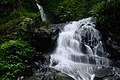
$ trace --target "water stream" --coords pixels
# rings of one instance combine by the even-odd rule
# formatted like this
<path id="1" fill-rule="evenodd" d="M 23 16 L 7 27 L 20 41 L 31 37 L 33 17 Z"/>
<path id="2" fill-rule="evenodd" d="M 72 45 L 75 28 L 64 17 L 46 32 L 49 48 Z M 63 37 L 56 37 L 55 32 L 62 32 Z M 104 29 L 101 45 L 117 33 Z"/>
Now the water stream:
<path id="1" fill-rule="evenodd" d="M 35 0 L 36 2 L 36 4 L 39 10 L 41 17 L 42 21 L 46 21 L 46 14 L 45 14 L 42 6 L 40 5 L 39 5 L 37 0 Z"/>
<path id="2" fill-rule="evenodd" d="M 73 22 L 68 24 L 64 26 L 64 28 L 59 35 L 59 37 L 57 43 L 57 47 L 56 49 L 51 56 L 50 63 L 50 67 L 54 68 L 72 77 L 76 80 L 94 80 L 94 79 L 96 75 L 96 71 L 102 69 L 103 67 L 105 68 L 109 68 L 113 67 L 112 61 L 107 58 L 106 58 L 109 54 L 110 53 L 106 53 L 104 50 L 103 44 L 101 40 L 101 36 L 98 30 L 95 29 L 95 25 L 93 19 L 95 18 L 90 17 L 77 21 L 73 21 Z"/>

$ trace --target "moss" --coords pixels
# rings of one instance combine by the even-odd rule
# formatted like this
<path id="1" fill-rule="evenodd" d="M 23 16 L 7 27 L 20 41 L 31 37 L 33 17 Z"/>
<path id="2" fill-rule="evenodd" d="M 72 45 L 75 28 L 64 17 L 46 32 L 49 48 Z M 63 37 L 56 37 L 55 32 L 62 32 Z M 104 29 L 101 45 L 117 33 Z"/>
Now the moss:
<path id="1" fill-rule="evenodd" d="M 45 34 L 50 35 L 50 33 L 47 28 L 41 28 L 37 29 L 38 34 L 39 33 L 42 33 L 44 35 Z"/>
<path id="2" fill-rule="evenodd" d="M 10 21 L 5 24 L 4 23 L 1 27 L 0 25 L 0 32 L 1 30 L 0 34 L 1 32 L 0 39 L 0 43 L 1 43 L 10 39 L 15 39 L 19 38 L 23 36 L 24 38 L 23 34 L 27 34 L 27 32 L 29 32 L 33 30 L 32 25 L 33 27 L 34 21 L 34 20 L 30 18 L 20 17 L 22 18 L 15 19 Z"/>
<path id="3" fill-rule="evenodd" d="M 31 18 L 19 17 L 21 18 L 15 19 L 10 21 L 5 24 L 1 25 L 0 28 L 2 34 L 8 34 L 15 31 L 19 30 L 21 28 L 26 28 L 26 27 L 31 25 L 31 27 L 33 22 Z"/>

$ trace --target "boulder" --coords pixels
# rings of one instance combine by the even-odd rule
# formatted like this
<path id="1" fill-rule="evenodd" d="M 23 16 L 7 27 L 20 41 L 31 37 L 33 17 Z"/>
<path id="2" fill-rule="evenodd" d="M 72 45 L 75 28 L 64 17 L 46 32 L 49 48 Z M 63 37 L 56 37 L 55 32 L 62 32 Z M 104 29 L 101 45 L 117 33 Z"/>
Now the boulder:
<path id="1" fill-rule="evenodd" d="M 25 79 L 26 80 L 75 80 L 69 76 L 65 74 L 60 72 L 60 71 L 50 68 L 48 68 L 47 67 L 46 72 L 40 72 L 39 70 L 34 73 L 34 75 L 29 78 Z"/>

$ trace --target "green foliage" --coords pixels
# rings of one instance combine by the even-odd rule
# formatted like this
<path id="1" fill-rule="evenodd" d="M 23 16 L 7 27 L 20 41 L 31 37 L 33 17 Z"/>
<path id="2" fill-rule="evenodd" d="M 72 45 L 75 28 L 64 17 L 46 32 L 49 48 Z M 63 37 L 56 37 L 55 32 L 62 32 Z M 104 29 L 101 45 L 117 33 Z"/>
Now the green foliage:
<path id="1" fill-rule="evenodd" d="M 104 7 L 105 7 L 105 1 L 101 1 L 103 2 L 100 2 L 93 6 L 91 11 L 89 11 L 89 13 L 95 15 L 97 17 L 98 17 L 100 13 L 98 12 L 102 12 Z M 98 15 L 98 13 L 99 13 L 99 14 Z"/>
<path id="2" fill-rule="evenodd" d="M 0 49 L 0 56 L 1 54 L 0 59 L 0 71 L 1 77 L 0 75 L 0 80 L 11 80 L 15 79 L 18 73 L 19 71 L 19 73 L 24 70 L 27 66 L 28 62 L 26 58 L 27 56 L 34 52 L 34 49 L 31 47 L 30 46 L 27 42 L 20 40 L 12 40 L 8 41 L 4 42 L 6 43 L 1 44 Z"/>
<path id="3" fill-rule="evenodd" d="M 0 3 L 0 14 L 1 12 L 0 17 L 0 25 L 5 23 L 11 20 L 17 19 L 21 17 L 27 17 L 34 18 L 40 16 L 39 12 L 38 11 L 37 7 L 34 0 L 31 1 L 27 0 L 1 0 Z"/>
<path id="4" fill-rule="evenodd" d="M 78 20 L 82 18 L 92 16 L 89 12 L 90 10 L 91 12 L 92 7 L 98 3 L 102 1 L 103 0 L 56 0 L 58 1 L 52 0 L 41 0 L 41 2 L 43 5 L 44 8 L 45 6 L 46 11 L 50 12 L 53 16 L 55 18 L 59 21 L 57 22 L 64 22 L 74 20 Z"/>
<path id="5" fill-rule="evenodd" d="M 120 9 L 119 11 L 120 7 L 120 0 L 56 0 L 58 1 L 54 0 L 41 0 L 41 2 L 44 8 L 44 9 L 49 13 L 47 14 L 52 13 L 50 14 L 54 16 L 50 16 L 50 17 L 55 19 L 56 23 L 63 22 L 65 22 L 75 20 L 79 20 L 79 19 L 92 16 L 97 17 L 97 25 L 98 29 L 103 31 L 104 29 L 105 33 L 103 34 L 107 34 L 112 33 L 116 35 L 119 35 L 120 34 L 119 30 L 120 30 L 119 24 L 120 26 Z"/>
<path id="6" fill-rule="evenodd" d="M 23 34 L 26 34 L 32 31 L 33 31 L 33 27 L 32 27 L 35 22 L 33 19 L 29 18 L 21 17 L 22 18 L 12 20 L 8 22 L 7 23 L 0 26 L 1 35 L 0 36 L 0 43 L 10 39 L 16 39 L 18 37 L 24 37 Z"/>
<path id="7" fill-rule="evenodd" d="M 9 15 L 9 16 L 4 17 L 6 18 L 1 19 L 0 25 L 1 24 L 2 24 L 15 19 L 19 19 L 20 17 L 24 17 L 35 18 L 39 16 L 40 16 L 39 12 L 35 13 L 33 13 L 25 11 L 19 11 L 15 10 L 10 14 Z"/>
<path id="8" fill-rule="evenodd" d="M 120 1 L 118 0 L 110 0 L 104 1 L 106 0 L 99 2 L 95 5 L 93 6 L 91 11 L 90 12 L 91 14 L 97 17 L 99 26 L 101 26 L 101 28 L 104 28 L 105 30 L 105 28 L 109 30 L 110 30 L 111 27 L 113 33 L 113 31 L 112 27 L 114 27 L 115 28 L 116 26 L 116 29 L 119 25 L 118 21 L 119 22 L 120 15 L 119 17 L 120 13 L 119 9 L 120 7 Z M 114 30 L 116 31 L 117 29 Z M 117 23 L 116 21 L 117 19 Z"/>
<path id="9" fill-rule="evenodd" d="M 115 38 L 113 39 L 120 43 L 120 37 L 119 39 L 120 33 L 120 26 L 119 28 L 120 22 L 120 15 L 119 17 L 120 13 L 120 9 L 119 11 L 120 7 L 120 0 L 104 0 L 102 1 L 101 1 L 96 4 L 92 7 L 91 11 L 89 11 L 89 13 L 96 17 L 97 17 L 97 27 L 102 33 L 103 34 L 105 35 L 103 36 L 111 36 L 111 34 L 113 34 L 115 35 L 111 37 L 113 37 Z"/>

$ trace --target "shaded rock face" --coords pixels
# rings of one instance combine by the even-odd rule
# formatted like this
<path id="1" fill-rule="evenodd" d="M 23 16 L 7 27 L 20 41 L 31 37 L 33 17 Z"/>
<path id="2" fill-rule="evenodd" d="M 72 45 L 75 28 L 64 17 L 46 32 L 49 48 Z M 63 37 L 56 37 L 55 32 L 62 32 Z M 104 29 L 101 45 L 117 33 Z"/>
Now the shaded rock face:
<path id="1" fill-rule="evenodd" d="M 52 52 L 56 46 L 57 39 L 59 35 L 59 33 L 64 26 L 66 24 L 62 23 L 60 24 L 53 24 L 46 26 L 41 26 L 40 28 L 36 28 L 34 32 L 32 32 L 34 33 L 30 35 L 33 36 L 29 38 L 29 36 L 25 37 L 30 39 L 27 39 L 31 41 L 29 42 L 35 47 L 38 52 Z"/>
<path id="2" fill-rule="evenodd" d="M 36 42 L 31 42 L 32 45 L 35 46 L 37 51 L 44 52 L 48 50 L 49 50 L 52 40 L 50 37 L 47 37 L 43 36 L 38 38 L 36 38 L 38 39 L 34 41 Z"/>
<path id="3" fill-rule="evenodd" d="M 104 46 L 106 49 L 105 48 L 106 52 L 108 52 L 109 53 L 108 58 L 110 58 L 113 62 L 116 67 L 120 68 L 120 54 L 119 47 L 120 49 L 119 43 L 115 44 L 114 45 L 114 41 L 110 42 L 112 43 L 112 45 L 108 43 L 105 43 Z"/>
<path id="4" fill-rule="evenodd" d="M 52 24 L 48 26 L 48 29 L 51 34 L 52 43 L 51 44 L 51 52 L 56 48 L 57 44 L 57 39 L 59 35 L 59 34 L 63 28 L 65 24 L 66 23 L 63 23 L 59 24 Z"/>
<path id="5" fill-rule="evenodd" d="M 109 54 L 108 58 L 113 59 L 111 60 L 115 61 L 115 65 L 119 66 L 120 68 L 119 64 L 120 65 L 119 61 L 120 59 L 120 45 L 119 41 L 116 41 L 119 39 L 114 39 L 114 37 L 112 37 L 109 35 L 104 35 L 103 33 L 105 32 L 102 32 L 103 39 L 104 44 L 103 44 L 106 52 L 110 53 Z M 118 35 L 117 37 L 119 37 Z"/>

